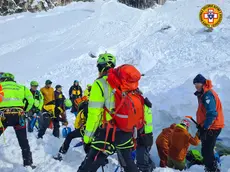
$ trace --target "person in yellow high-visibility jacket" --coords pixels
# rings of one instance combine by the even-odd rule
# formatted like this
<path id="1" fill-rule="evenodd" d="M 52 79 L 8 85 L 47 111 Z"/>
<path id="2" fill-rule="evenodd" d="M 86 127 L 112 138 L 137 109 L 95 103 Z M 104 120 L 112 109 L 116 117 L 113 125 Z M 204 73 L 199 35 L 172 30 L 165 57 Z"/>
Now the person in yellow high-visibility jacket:
<path id="1" fill-rule="evenodd" d="M 82 97 L 83 93 L 83 92 L 78 80 L 75 80 L 72 86 L 70 87 L 69 92 L 69 97 L 72 102 L 73 105 L 71 111 L 73 113 L 76 115 L 78 113 L 76 107 L 74 105 L 74 100 L 78 98 Z"/>
<path id="2" fill-rule="evenodd" d="M 87 87 L 84 92 L 84 96 L 90 97 L 88 96 L 90 96 L 91 86 L 92 88 L 91 84 L 87 84 Z"/>
<path id="3" fill-rule="evenodd" d="M 87 153 L 87 157 L 81 165 L 78 170 L 78 172 L 85 172 L 87 171 L 96 172 L 99 167 L 104 163 L 107 157 L 112 154 L 116 151 L 120 163 L 125 172 L 138 172 L 137 166 L 135 164 L 130 155 L 133 147 L 134 147 L 133 140 L 133 132 L 124 132 L 120 130 L 117 130 L 115 135 L 116 138 L 114 142 L 112 142 L 112 132 L 109 133 L 107 141 L 105 143 L 106 135 L 106 129 L 101 128 L 104 109 L 104 105 L 110 110 L 115 109 L 115 99 L 113 93 L 112 95 L 113 90 L 110 86 L 106 80 L 107 76 L 106 77 L 107 72 L 110 68 L 114 68 L 116 64 L 116 59 L 112 54 L 106 53 L 104 54 L 100 54 L 97 62 L 97 66 L 100 76 L 92 85 L 89 99 L 88 114 L 86 125 L 85 133 L 83 138 L 85 145 L 85 150 Z M 106 120 L 109 121 L 113 118 L 107 113 L 106 116 Z"/>
<path id="4" fill-rule="evenodd" d="M 0 104 L 0 136 L 2 135 L 7 127 L 13 127 L 15 131 L 19 144 L 21 148 L 22 152 L 23 165 L 25 166 L 29 166 L 33 168 L 35 168 L 36 167 L 31 164 L 33 164 L 32 155 L 27 137 L 26 127 L 25 122 L 25 117 L 24 112 L 28 112 L 32 107 L 34 103 L 33 95 L 32 94 L 28 88 L 15 82 L 14 75 L 10 73 L 5 73 L 1 75 L 0 80 L 1 85 L 4 93 L 4 98 Z M 11 143 L 9 144 L 13 144 L 15 143 Z"/>

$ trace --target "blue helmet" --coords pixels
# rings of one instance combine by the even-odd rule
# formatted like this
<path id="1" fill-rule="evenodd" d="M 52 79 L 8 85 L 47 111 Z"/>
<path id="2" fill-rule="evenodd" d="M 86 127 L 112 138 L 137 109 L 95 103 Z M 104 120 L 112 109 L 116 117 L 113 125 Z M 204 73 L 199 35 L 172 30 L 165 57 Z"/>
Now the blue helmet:
<path id="1" fill-rule="evenodd" d="M 77 83 L 79 84 L 79 81 L 78 80 L 74 80 L 74 84 Z"/>

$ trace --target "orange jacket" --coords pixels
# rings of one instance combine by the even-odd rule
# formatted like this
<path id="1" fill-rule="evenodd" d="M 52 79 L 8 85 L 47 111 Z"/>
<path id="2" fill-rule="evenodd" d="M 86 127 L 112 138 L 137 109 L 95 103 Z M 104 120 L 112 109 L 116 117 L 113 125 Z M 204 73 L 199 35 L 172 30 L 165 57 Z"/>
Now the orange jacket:
<path id="1" fill-rule="evenodd" d="M 50 102 L 55 100 L 54 91 L 55 90 L 51 87 L 49 88 L 47 87 L 42 87 L 44 88 L 40 88 L 42 89 L 40 90 L 44 97 L 44 105 L 45 105 Z"/>
<path id="2" fill-rule="evenodd" d="M 213 89 L 212 91 L 212 84 L 211 80 L 207 80 L 206 83 L 203 88 L 204 91 L 203 95 L 202 95 L 199 97 L 198 98 L 199 103 L 198 108 L 196 115 L 198 124 L 201 124 L 199 125 L 203 126 L 206 119 L 207 113 L 206 109 L 202 101 L 204 97 L 203 97 L 206 92 L 211 91 L 210 95 L 211 93 L 214 96 L 215 100 L 216 107 L 215 107 L 217 114 L 217 115 L 213 122 L 210 126 L 209 129 L 217 129 L 224 128 L 224 118 L 222 106 L 221 102 L 217 94 Z"/>
<path id="3" fill-rule="evenodd" d="M 167 150 L 169 149 L 168 142 L 169 142 L 169 138 L 173 131 L 176 125 L 177 124 L 172 124 L 170 127 L 166 128 L 165 127 L 157 138 L 156 141 L 157 146 Z"/>
<path id="4" fill-rule="evenodd" d="M 185 127 L 179 124 L 177 124 L 172 134 L 170 139 L 169 140 L 169 157 L 176 161 L 184 161 L 189 147 L 190 145 L 191 144 L 195 146 L 196 146 L 199 144 L 199 140 L 197 136 L 197 134 L 194 139 Z"/>
<path id="5" fill-rule="evenodd" d="M 1 84 L 0 86 L 0 102 L 2 102 L 4 94 L 3 91 Z"/>

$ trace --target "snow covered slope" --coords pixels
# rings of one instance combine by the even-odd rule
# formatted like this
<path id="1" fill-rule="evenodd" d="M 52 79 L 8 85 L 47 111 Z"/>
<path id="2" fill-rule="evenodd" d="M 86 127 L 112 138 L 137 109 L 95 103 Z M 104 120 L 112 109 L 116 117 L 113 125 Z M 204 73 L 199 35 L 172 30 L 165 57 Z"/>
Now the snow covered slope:
<path id="1" fill-rule="evenodd" d="M 197 98 L 193 95 L 194 89 L 192 82 L 193 77 L 198 73 L 203 73 L 207 78 L 211 78 L 216 89 L 222 99 L 226 120 L 226 124 L 229 124 L 230 102 L 230 48 L 230 0 L 188 0 L 168 1 L 164 6 L 144 11 L 128 7 L 113 0 L 99 1 L 92 3 L 74 3 L 64 7 L 59 7 L 51 11 L 34 14 L 26 13 L 4 17 L 0 17 L 0 71 L 8 71 L 14 73 L 18 82 L 28 85 L 31 80 L 38 80 L 42 87 L 45 79 L 51 79 L 54 83 L 63 85 L 66 94 L 69 87 L 75 79 L 80 80 L 83 86 L 92 82 L 97 77 L 96 60 L 89 58 L 87 54 L 91 51 L 97 54 L 106 50 L 115 54 L 119 64 L 126 63 L 135 64 L 145 75 L 140 86 L 144 92 L 154 102 L 153 114 L 154 120 L 155 138 L 163 127 L 167 127 L 171 122 L 177 122 L 186 115 L 195 116 L 197 105 Z M 63 162 L 59 163 L 50 158 L 57 152 L 63 140 L 54 138 L 49 130 L 43 141 L 35 140 L 35 133 L 28 134 L 33 153 L 34 162 L 38 167 L 35 172 L 54 172 L 75 171 L 84 157 L 83 149 L 75 148 L 70 150 Z M 6 145 L 0 137 L 0 166 L 1 172 L 18 172 L 31 171 L 22 167 L 21 153 L 13 130 L 9 128 L 5 133 Z M 198 16 L 200 8 L 208 3 L 214 3 L 220 6 L 224 15 L 223 22 L 211 33 L 203 32 L 205 28 L 200 24 Z M 222 166 L 223 172 L 230 170 L 229 157 L 224 157 Z M 226 125 L 220 137 L 230 140 L 229 135 L 230 127 Z M 116 162 L 114 158 L 106 171 L 114 171 Z M 151 154 L 157 164 L 158 159 L 155 146 Z M 194 167 L 189 171 L 203 171 L 203 167 Z M 174 171 L 169 169 L 165 170 L 160 168 L 155 171 Z M 69 113 L 69 122 L 74 117 Z M 77 142 L 76 139 L 72 145 Z"/>

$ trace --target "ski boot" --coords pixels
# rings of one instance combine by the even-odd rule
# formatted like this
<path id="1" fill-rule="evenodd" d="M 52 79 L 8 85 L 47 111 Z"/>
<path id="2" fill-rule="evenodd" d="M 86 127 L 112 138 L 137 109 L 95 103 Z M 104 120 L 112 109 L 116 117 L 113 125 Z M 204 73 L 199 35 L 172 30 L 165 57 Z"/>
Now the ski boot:
<path id="1" fill-rule="evenodd" d="M 27 168 L 28 167 L 32 169 L 32 170 L 36 168 L 36 166 L 34 165 L 27 165 L 23 167 Z"/>
<path id="2" fill-rule="evenodd" d="M 205 168 L 205 170 L 203 171 L 208 172 L 220 172 L 222 171 L 218 168 L 214 169 Z"/>
<path id="3" fill-rule="evenodd" d="M 56 160 L 61 161 L 63 160 L 63 154 L 59 152 L 57 155 L 56 155 L 52 157 Z"/>

